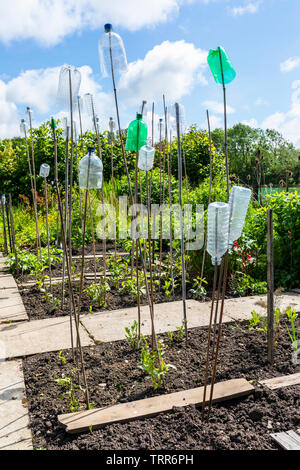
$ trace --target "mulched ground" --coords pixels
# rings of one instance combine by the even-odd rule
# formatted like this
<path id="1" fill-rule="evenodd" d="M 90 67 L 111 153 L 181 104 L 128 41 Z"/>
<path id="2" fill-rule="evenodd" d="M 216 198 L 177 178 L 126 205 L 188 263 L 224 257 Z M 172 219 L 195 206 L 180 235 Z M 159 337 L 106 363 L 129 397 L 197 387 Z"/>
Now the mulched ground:
<path id="1" fill-rule="evenodd" d="M 56 308 L 52 302 L 45 300 L 45 295 L 35 286 L 28 288 L 19 288 L 23 303 L 28 314 L 32 320 L 51 318 L 70 315 L 70 302 L 68 289 L 66 287 L 65 298 L 65 302 Z M 92 303 L 91 299 L 84 291 L 82 295 L 81 308 L 81 314 L 93 312 L 112 310 L 137 306 L 137 301 L 135 295 L 127 294 L 122 294 L 119 289 L 112 287 L 106 296 L 106 306 L 99 307 L 96 303 Z M 182 298 L 180 291 L 175 292 L 174 297 L 167 299 L 163 291 L 154 293 L 154 300 L 156 304 L 163 302 L 181 300 Z M 53 295 L 58 298 L 62 298 L 61 287 L 53 286 Z M 142 295 L 140 299 L 140 304 L 144 306 L 148 304 L 146 295 Z M 84 288 L 85 288 L 94 281 L 85 282 Z M 75 300 L 77 303 L 78 293 L 75 288 Z M 191 294 L 187 294 L 187 298 L 192 298 Z"/>
<path id="2" fill-rule="evenodd" d="M 45 353 L 25 358 L 23 364 L 32 433 L 35 448 L 81 450 L 121 450 L 146 449 L 150 450 L 203 449 L 223 450 L 230 449 L 279 449 L 278 445 L 268 435 L 273 432 L 300 428 L 300 386 L 295 386 L 272 391 L 257 385 L 256 380 L 299 372 L 300 366 L 293 366 L 291 359 L 292 348 L 286 332 L 282 330 L 275 353 L 275 364 L 271 368 L 266 361 L 266 339 L 263 333 L 251 330 L 245 324 L 227 324 L 223 326 L 216 382 L 241 377 L 253 382 L 256 390 L 254 395 L 213 406 L 210 423 L 202 423 L 201 411 L 192 406 L 176 409 L 158 416 L 125 423 L 109 425 L 97 431 L 75 435 L 68 435 L 58 426 L 57 415 L 69 411 L 66 397 L 60 401 L 61 386 L 55 383 L 55 379 L 68 375 L 74 366 L 69 351 L 62 352 L 68 361 L 62 365 L 57 353 Z M 167 335 L 159 336 L 168 347 L 164 359 L 178 368 L 166 377 L 164 388 L 154 391 L 141 370 L 137 368 L 140 356 L 139 352 L 132 351 L 126 340 L 83 348 L 91 402 L 97 407 L 136 400 L 156 395 L 192 388 L 203 385 L 204 361 L 207 337 L 207 327 L 190 330 L 188 347 L 184 343 L 170 342 Z M 80 401 L 84 405 L 82 395 Z"/>

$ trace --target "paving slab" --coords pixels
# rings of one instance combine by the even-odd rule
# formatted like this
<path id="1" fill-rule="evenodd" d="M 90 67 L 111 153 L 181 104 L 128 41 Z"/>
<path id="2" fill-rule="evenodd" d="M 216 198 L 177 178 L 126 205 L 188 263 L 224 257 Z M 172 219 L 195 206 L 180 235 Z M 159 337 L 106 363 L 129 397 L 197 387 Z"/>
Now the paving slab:
<path id="1" fill-rule="evenodd" d="M 70 327 L 70 321 L 68 316 L 49 319 L 37 320 L 29 322 L 20 322 L 0 325 L 0 339 L 4 345 L 5 355 L 6 358 L 14 358 L 46 352 L 55 351 L 71 348 Z M 80 327 L 81 342 L 83 346 L 92 345 L 93 342 L 84 329 Z M 76 338 L 75 333 L 75 326 L 73 321 L 73 326 L 74 338 Z"/>
<path id="2" fill-rule="evenodd" d="M 21 321 L 28 320 L 28 316 L 18 289 L 13 287 L 5 289 L 0 289 L 0 323 L 11 321 Z"/>
<path id="3" fill-rule="evenodd" d="M 0 450 L 31 450 L 33 449 L 31 432 L 29 428 L 29 420 L 28 411 L 26 405 L 26 397 L 24 379 L 21 360 L 13 361 L 0 362 Z"/>
<path id="4" fill-rule="evenodd" d="M 6 257 L 1 257 L 0 262 L 0 272 L 5 272 L 9 270 L 9 268 L 6 264 L 5 266 Z"/>
<path id="5" fill-rule="evenodd" d="M 137 318 L 137 307 L 129 308 L 91 314 L 86 315 L 81 317 L 81 322 L 86 328 L 96 341 L 103 342 L 114 341 L 124 339 L 125 335 L 125 327 L 130 327 Z M 182 324 L 183 316 L 183 307 L 182 301 L 171 302 L 158 304 L 154 306 L 155 325 L 156 333 L 164 333 L 168 331 L 175 331 L 177 327 Z M 188 328 L 208 325 L 210 312 L 209 307 L 210 302 L 201 303 L 194 300 L 187 300 L 186 304 L 187 310 L 187 314 Z M 142 334 L 147 335 L 151 335 L 151 323 L 149 310 L 149 306 L 141 306 L 141 320 L 142 324 L 141 329 Z M 225 315 L 224 321 L 233 321 Z"/>
<path id="6" fill-rule="evenodd" d="M 246 320 L 250 319 L 251 311 L 254 310 L 261 315 L 267 315 L 267 295 L 259 295 L 257 296 L 253 296 L 236 298 L 232 299 L 226 299 L 224 305 L 224 313 L 228 316 L 237 321 Z M 287 292 L 275 297 L 275 308 L 278 307 L 282 310 L 284 310 L 289 306 L 290 306 L 300 312 L 300 295 L 293 293 Z"/>
<path id="7" fill-rule="evenodd" d="M 0 273 L 0 289 L 9 289 L 13 288 L 15 289 L 17 288 L 17 284 L 14 278 L 11 274 L 8 274 Z"/>

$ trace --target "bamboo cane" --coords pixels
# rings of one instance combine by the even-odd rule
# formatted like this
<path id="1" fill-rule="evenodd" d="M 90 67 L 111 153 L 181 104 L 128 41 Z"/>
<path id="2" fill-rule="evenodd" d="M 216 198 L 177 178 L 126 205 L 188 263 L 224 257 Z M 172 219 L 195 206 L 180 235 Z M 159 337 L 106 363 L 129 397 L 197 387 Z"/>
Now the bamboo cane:
<path id="1" fill-rule="evenodd" d="M 185 326 L 186 344 L 188 340 L 187 318 L 186 313 L 186 282 L 185 267 L 184 244 L 183 224 L 182 203 L 182 169 L 181 148 L 180 125 L 179 107 L 178 103 L 175 103 L 176 120 L 177 136 L 178 165 L 179 194 L 179 208 L 180 226 L 181 248 L 182 273 L 182 292 L 183 310 L 184 324 Z"/>
<path id="2" fill-rule="evenodd" d="M 5 212 L 5 208 L 3 200 L 3 198 L 1 195 L 1 205 L 2 215 L 3 231 L 4 249 L 4 254 L 7 255 L 8 253 L 7 237 L 6 230 Z"/>
<path id="3" fill-rule="evenodd" d="M 46 220 L 47 240 L 48 257 L 49 273 L 50 290 L 52 294 L 52 271 L 51 264 L 50 245 L 49 229 L 48 202 L 48 198 L 47 179 L 45 175 L 44 177 L 45 197 Z"/>
<path id="4" fill-rule="evenodd" d="M 18 258 L 16 245 L 15 236 L 14 219 L 13 215 L 12 202 L 11 194 L 9 194 L 9 208 L 10 216 L 11 230 L 12 244 L 15 257 L 16 268 L 16 272 L 17 276 L 19 275 L 19 271 Z"/>

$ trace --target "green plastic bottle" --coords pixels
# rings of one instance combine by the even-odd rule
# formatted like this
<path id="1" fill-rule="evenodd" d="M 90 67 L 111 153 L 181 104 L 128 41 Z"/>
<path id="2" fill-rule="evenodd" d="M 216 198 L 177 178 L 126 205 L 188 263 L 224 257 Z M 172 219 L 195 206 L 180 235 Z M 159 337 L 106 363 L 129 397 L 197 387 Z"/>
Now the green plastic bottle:
<path id="1" fill-rule="evenodd" d="M 136 119 L 129 124 L 127 134 L 126 146 L 126 150 L 131 151 L 139 151 L 142 146 L 146 145 L 147 139 L 147 127 L 146 123 L 142 119 L 142 114 L 137 113 Z"/>
<path id="2" fill-rule="evenodd" d="M 227 84 L 234 80 L 236 73 L 226 52 L 223 48 L 219 46 L 216 50 L 210 50 L 208 55 L 207 60 L 209 66 L 216 83 L 223 84 L 222 77 L 222 72 L 223 70 L 224 84 Z M 222 61 L 222 67 L 220 66 Z"/>

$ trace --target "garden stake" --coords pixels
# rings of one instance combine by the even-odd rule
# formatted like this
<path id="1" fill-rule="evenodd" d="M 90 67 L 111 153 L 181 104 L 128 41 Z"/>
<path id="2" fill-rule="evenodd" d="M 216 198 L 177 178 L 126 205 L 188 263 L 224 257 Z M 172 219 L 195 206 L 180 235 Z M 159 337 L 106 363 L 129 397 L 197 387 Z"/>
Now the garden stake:
<path id="1" fill-rule="evenodd" d="M 207 351 L 206 358 L 206 364 L 205 368 L 204 385 L 203 395 L 202 410 L 202 420 L 204 417 L 205 407 L 206 395 L 208 376 L 209 367 L 210 355 L 210 349 L 211 331 L 213 315 L 214 305 L 215 295 L 217 276 L 217 264 L 215 264 L 214 269 L 213 285 L 212 298 L 211 304 L 210 317 L 208 331 Z"/>
<path id="2" fill-rule="evenodd" d="M 16 269 L 16 273 L 18 277 L 19 274 L 19 269 L 17 251 L 15 237 L 14 221 L 12 205 L 12 201 L 11 194 L 9 194 L 9 209 L 10 213 L 11 229 L 12 244 L 15 257 Z"/>
<path id="3" fill-rule="evenodd" d="M 220 296 L 221 291 L 222 281 L 224 266 L 224 259 L 222 258 L 219 275 L 218 286 L 216 300 L 215 312 L 213 324 L 213 335 L 212 354 L 212 360 L 214 357 L 215 346 L 216 336 L 217 326 L 218 316 L 218 312 Z"/>
<path id="4" fill-rule="evenodd" d="M 35 167 L 34 154 L 33 133 L 31 111 L 30 107 L 27 107 L 27 112 L 29 121 L 30 129 L 31 151 L 32 164 L 33 190 L 34 191 L 33 196 L 33 202 L 35 215 L 36 229 L 36 236 L 37 252 L 37 256 L 39 260 L 41 246 L 38 221 L 37 200 L 36 175 Z"/>
<path id="5" fill-rule="evenodd" d="M 82 157 L 84 153 L 83 133 L 82 124 L 81 109 L 80 100 L 80 96 L 77 97 L 78 106 L 79 120 L 80 128 L 80 132 L 81 140 L 80 138 L 81 143 Z M 78 178 L 79 194 L 80 207 L 80 211 L 81 223 L 83 227 L 82 207 L 82 203 L 81 192 L 80 188 L 79 177 Z M 79 160 L 77 155 L 77 162 L 78 176 L 79 174 Z"/>
<path id="6" fill-rule="evenodd" d="M 136 269 L 136 276 L 137 294 L 137 298 L 138 320 L 138 336 L 140 339 L 141 329 L 141 321 L 140 300 L 140 295 L 139 274 L 139 266 L 138 245 L 136 241 L 135 243 L 135 247 Z M 137 164 L 139 156 L 139 152 L 138 150 L 136 151 L 135 172 L 135 185 L 134 202 L 137 207 L 138 195 L 138 168 Z M 138 149 L 138 142 L 139 130 L 137 133 L 137 147 Z"/>
<path id="7" fill-rule="evenodd" d="M 3 196 L 1 196 L 1 205 L 2 215 L 3 229 L 4 247 L 4 254 L 7 255 L 8 253 L 7 237 L 6 232 L 5 212 L 5 208 L 3 198 Z"/>
<path id="8" fill-rule="evenodd" d="M 81 301 L 83 289 L 84 270 L 85 252 L 85 240 L 86 230 L 87 208 L 88 202 L 89 188 L 89 184 L 90 168 L 91 158 L 89 158 L 88 167 L 87 178 L 87 183 L 85 191 L 85 201 L 83 219 L 83 223 L 82 244 L 81 269 L 80 278 L 79 297 L 78 304 L 78 312 L 77 316 L 79 322 L 80 318 Z M 89 151 L 89 157 L 91 156 L 91 150 L 87 150 Z"/>
<path id="9" fill-rule="evenodd" d="M 11 254 L 13 251 L 13 245 L 11 233 L 10 224 L 10 220 L 9 209 L 7 204 L 5 204 L 6 213 L 6 217 L 8 233 L 9 242 L 10 252 Z"/>
<path id="10" fill-rule="evenodd" d="M 181 151 L 180 128 L 180 114 L 179 107 L 178 103 L 175 103 L 176 122 L 177 134 L 177 140 L 178 162 L 178 169 L 179 191 L 179 209 L 180 225 L 181 247 L 182 274 L 182 291 L 183 309 L 184 323 L 185 327 L 186 343 L 187 345 L 188 337 L 187 319 L 186 312 L 186 284 L 185 265 L 184 242 L 183 226 L 182 203 L 182 166 Z"/>
<path id="11" fill-rule="evenodd" d="M 274 269 L 273 246 L 273 210 L 268 208 L 267 213 L 267 264 L 268 268 L 267 273 L 268 288 L 267 303 L 267 330 L 268 352 L 268 362 L 272 365 L 274 361 Z"/>
<path id="12" fill-rule="evenodd" d="M 115 191 L 114 176 L 114 167 L 113 156 L 114 158 L 113 147 L 114 135 L 115 123 L 112 117 L 110 117 L 109 123 L 111 146 L 110 144 L 111 150 L 111 168 L 112 188 L 112 195 L 114 203 L 115 205 L 116 203 Z M 116 262 L 117 256 L 117 241 L 115 236 L 114 241 L 115 260 Z"/>
<path id="13" fill-rule="evenodd" d="M 67 123 L 67 118 L 65 118 L 66 145 L 65 150 L 65 201 L 64 224 L 66 238 L 67 241 L 68 214 L 68 190 L 69 180 L 68 182 L 69 176 L 69 131 L 70 129 Z M 64 306 L 65 294 L 65 279 L 66 259 L 68 255 L 67 250 L 67 243 L 64 251 L 63 249 L 63 261 L 62 284 L 62 303 Z"/>
<path id="14" fill-rule="evenodd" d="M 207 117 L 208 128 L 209 142 L 209 148 L 210 168 L 210 179 L 209 188 L 208 205 L 210 204 L 211 200 L 212 179 L 212 149 L 211 132 L 209 114 L 208 110 L 206 111 Z M 206 231 L 203 251 L 203 255 L 202 262 L 201 270 L 200 289 L 202 286 L 203 278 L 204 274 L 205 262 L 206 255 L 207 239 L 207 231 Z M 221 267 L 221 271 L 222 273 L 222 269 Z"/>
<path id="15" fill-rule="evenodd" d="M 118 131 L 121 145 L 123 160 L 125 168 L 129 190 L 130 202 L 132 205 L 133 198 L 130 179 L 127 162 L 121 128 L 119 112 L 117 93 L 115 80 L 113 60 L 112 51 L 111 37 L 111 33 L 109 31 L 109 45 L 110 61 L 111 73 L 114 95 L 116 111 L 118 127 Z M 142 256 L 143 267 L 145 279 L 146 292 L 147 296 L 150 314 L 152 326 L 152 330 L 154 335 L 154 342 L 157 353 L 158 354 L 160 371 L 162 367 L 161 362 L 161 355 L 159 350 L 155 331 L 154 326 L 154 316 L 149 289 L 146 269 L 143 258 Z M 138 242 L 139 251 L 141 254 L 141 246 L 138 238 L 137 242 Z"/>
<path id="16" fill-rule="evenodd" d="M 212 403 L 214 386 L 217 366 L 218 355 L 221 335 L 223 315 L 224 309 L 224 304 L 226 287 L 227 279 L 228 268 L 229 254 L 228 249 L 225 255 L 224 268 L 223 280 L 222 293 L 221 307 L 218 328 L 218 332 L 216 344 L 216 348 L 214 361 L 211 382 L 210 394 L 208 411 L 207 420 L 209 419 Z"/>
<path id="17" fill-rule="evenodd" d="M 221 51 L 220 47 L 218 47 L 220 62 L 221 71 L 222 79 L 223 92 L 224 112 L 224 134 L 225 156 L 226 177 L 227 195 L 227 201 L 229 198 L 229 173 L 228 154 L 228 148 L 227 127 L 227 115 L 226 94 L 226 90 L 224 78 L 223 68 L 223 64 L 221 55 Z"/>
<path id="18" fill-rule="evenodd" d="M 76 314 L 76 308 L 73 288 L 72 283 L 72 278 L 71 271 L 69 263 L 69 257 L 66 257 L 67 270 L 68 276 L 68 282 L 71 299 L 71 304 L 73 307 L 73 312 L 75 323 L 78 347 L 80 352 L 81 366 L 83 377 L 85 389 L 85 394 L 87 409 L 90 408 L 88 387 L 85 370 L 84 363 L 83 353 L 81 343 L 79 327 L 79 318 Z M 58 183 L 57 160 L 57 149 L 56 124 L 53 118 L 51 124 L 53 130 L 54 144 L 55 173 L 55 181 L 57 193 L 59 210 L 60 214 L 62 230 L 62 238 L 64 247 L 66 250 L 66 240 L 64 222 L 63 212 L 59 189 Z M 73 334 L 72 325 L 72 311 L 70 308 L 70 323 L 71 339 L 73 359 L 74 359 Z"/>
<path id="19" fill-rule="evenodd" d="M 171 164 L 170 159 L 171 161 L 170 150 L 168 141 L 168 137 L 167 114 L 167 108 L 165 102 L 165 96 L 163 95 L 164 114 L 165 120 L 165 144 L 167 148 L 167 160 L 168 182 L 168 188 L 169 202 L 170 212 L 169 221 L 170 229 L 169 233 L 170 239 L 170 270 L 172 286 L 172 294 L 174 298 L 174 284 L 173 261 L 173 249 L 172 245 L 173 241 L 172 220 L 172 202 L 171 179 Z M 171 141 L 170 144 L 171 147 Z"/>
<path id="20" fill-rule="evenodd" d="M 159 158 L 160 178 L 160 207 L 162 204 L 162 118 L 160 118 L 159 121 Z M 162 214 L 160 211 L 160 230 L 159 251 L 159 293 L 161 290 L 161 281 L 162 261 Z"/>
<path id="21" fill-rule="evenodd" d="M 47 178 L 48 177 L 44 176 L 45 197 L 46 220 L 47 238 L 48 258 L 49 270 L 49 274 L 50 290 L 52 294 L 52 274 L 51 263 L 50 246 L 49 227 L 48 205 L 48 197 L 47 182 Z"/>
<path id="22" fill-rule="evenodd" d="M 69 193 L 69 218 L 68 223 L 69 221 L 68 234 L 69 238 L 68 242 L 70 266 L 72 265 L 72 204 L 73 182 L 73 167 L 74 137 L 74 133 L 73 110 L 73 100 L 72 93 L 73 95 L 72 86 L 71 70 L 69 67 L 69 93 L 70 101 L 69 99 L 70 109 L 70 142 L 71 146 L 70 163 L 70 176 L 69 180 L 70 184 Z"/>

